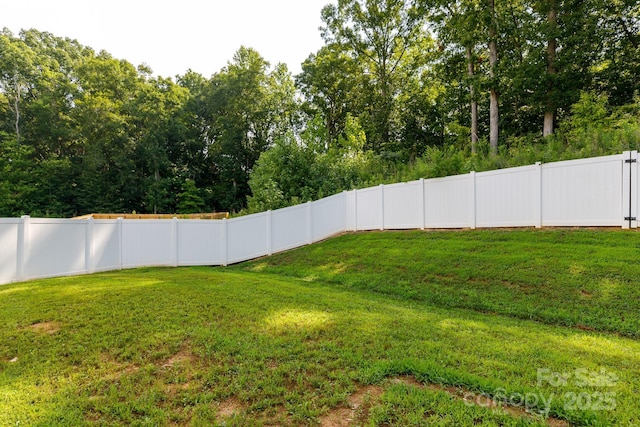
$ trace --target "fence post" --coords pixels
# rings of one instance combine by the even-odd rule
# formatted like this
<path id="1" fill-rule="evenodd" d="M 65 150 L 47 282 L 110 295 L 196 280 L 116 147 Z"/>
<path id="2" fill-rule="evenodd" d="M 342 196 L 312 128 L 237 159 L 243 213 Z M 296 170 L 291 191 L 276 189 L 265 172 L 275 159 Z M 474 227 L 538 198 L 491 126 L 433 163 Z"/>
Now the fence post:
<path id="1" fill-rule="evenodd" d="M 476 172 L 471 170 L 470 174 L 471 196 L 471 218 L 470 229 L 476 229 L 477 223 L 477 215 L 476 210 L 477 212 L 476 181 Z"/>
<path id="2" fill-rule="evenodd" d="M 313 240 L 312 231 L 312 205 L 310 201 L 308 201 L 306 205 L 307 207 L 307 244 L 311 244 Z"/>
<path id="3" fill-rule="evenodd" d="M 179 255 L 178 253 L 179 249 L 178 248 L 178 221 L 177 217 L 173 217 L 172 220 L 171 230 L 172 260 L 172 266 L 177 268 L 178 264 Z"/>
<path id="4" fill-rule="evenodd" d="M 622 218 L 623 216 L 622 229 L 628 229 L 637 228 L 638 203 L 637 196 L 638 192 L 637 187 L 637 151 L 624 151 L 622 156 L 623 160 L 622 203 Z"/>
<path id="5" fill-rule="evenodd" d="M 272 211 L 268 209 L 267 214 L 267 252 L 268 256 L 272 256 L 272 249 L 273 245 L 272 240 Z"/>
<path id="6" fill-rule="evenodd" d="M 638 210 L 639 202 L 638 197 L 639 193 L 638 180 L 638 151 L 634 150 L 631 154 L 633 162 L 631 164 L 631 192 L 632 196 L 631 199 L 632 216 L 637 218 L 631 222 L 631 228 L 638 228 L 638 222 L 639 208 Z"/>
<path id="7" fill-rule="evenodd" d="M 381 221 L 380 230 L 384 230 L 384 219 L 385 221 L 384 214 L 384 184 L 380 184 L 379 188 L 380 188 L 381 211 L 381 213 L 380 211 Z"/>
<path id="8" fill-rule="evenodd" d="M 630 185 L 630 163 L 626 162 L 631 158 L 631 151 L 623 151 L 622 156 L 622 212 L 621 216 L 622 218 L 621 229 L 630 229 L 630 221 L 623 219 L 629 214 L 631 209 L 630 198 L 631 191 L 629 187 Z"/>
<path id="9" fill-rule="evenodd" d="M 223 261 L 222 265 L 227 267 L 228 261 L 228 250 L 227 237 L 228 231 L 227 218 L 223 218 L 222 221 L 223 225 L 222 238 L 221 240 L 223 256 Z"/>
<path id="10" fill-rule="evenodd" d="M 87 274 L 91 274 L 95 271 L 93 251 L 94 231 L 94 217 L 89 217 L 86 221 L 85 258 L 85 271 Z"/>
<path id="11" fill-rule="evenodd" d="M 342 194 L 344 199 L 344 205 L 345 209 L 344 214 L 345 223 L 344 232 L 348 231 L 349 218 L 348 213 L 348 194 L 347 190 L 343 190 Z"/>
<path id="12" fill-rule="evenodd" d="M 420 178 L 419 191 L 420 189 L 420 197 L 419 195 L 421 214 L 421 218 L 420 229 L 423 230 L 426 228 L 426 220 L 425 215 L 426 217 L 425 195 L 425 182 L 424 178 Z"/>
<path id="13" fill-rule="evenodd" d="M 357 232 L 358 230 L 358 204 L 357 193 L 357 189 L 353 189 L 354 195 L 354 229 L 353 231 Z"/>
<path id="14" fill-rule="evenodd" d="M 541 162 L 536 162 L 535 165 L 536 165 L 535 182 L 536 188 L 534 206 L 535 211 L 534 216 L 535 228 L 542 228 L 542 167 Z"/>
<path id="15" fill-rule="evenodd" d="M 26 280 L 28 275 L 26 269 L 28 257 L 30 234 L 29 227 L 30 229 L 30 216 L 26 215 L 20 218 L 20 222 L 18 226 L 17 245 L 17 255 L 16 264 L 17 279 L 21 281 Z"/>
<path id="16" fill-rule="evenodd" d="M 122 270 L 123 268 L 123 218 L 118 216 L 117 220 L 118 228 L 119 250 L 119 269 Z"/>

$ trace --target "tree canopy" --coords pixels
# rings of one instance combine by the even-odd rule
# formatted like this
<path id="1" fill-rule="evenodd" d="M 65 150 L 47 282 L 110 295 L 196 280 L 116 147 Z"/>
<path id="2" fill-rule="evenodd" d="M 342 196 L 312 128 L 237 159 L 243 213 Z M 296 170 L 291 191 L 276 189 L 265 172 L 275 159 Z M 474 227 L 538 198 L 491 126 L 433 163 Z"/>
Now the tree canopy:
<path id="1" fill-rule="evenodd" d="M 511 0 L 503 3 L 490 0 L 340 0 L 321 9 L 323 46 L 304 61 L 300 75 L 293 76 L 284 64 L 273 65 L 252 48 L 241 46 L 222 70 L 207 78 L 190 70 L 173 78 L 155 76 L 148 66 L 138 66 L 70 40 L 35 30 L 0 33 L 0 215 L 69 216 L 95 212 L 180 212 L 274 208 L 359 186 L 392 180 L 502 166 L 522 162 L 606 153 L 638 146 L 640 122 L 640 6 L 632 0 Z"/>

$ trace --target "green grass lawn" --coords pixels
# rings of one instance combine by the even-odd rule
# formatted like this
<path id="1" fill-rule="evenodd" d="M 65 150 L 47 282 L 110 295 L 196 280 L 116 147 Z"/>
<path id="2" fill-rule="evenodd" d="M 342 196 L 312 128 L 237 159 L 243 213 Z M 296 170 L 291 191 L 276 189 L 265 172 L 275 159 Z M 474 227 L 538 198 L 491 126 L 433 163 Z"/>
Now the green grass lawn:
<path id="1" fill-rule="evenodd" d="M 113 425 L 319 425 L 323 426 L 376 425 L 499 426 L 640 425 L 640 288 L 640 234 L 619 231 L 528 230 L 522 231 L 395 232 L 349 234 L 301 249 L 226 268 L 141 269 L 0 286 L 0 426 Z"/>

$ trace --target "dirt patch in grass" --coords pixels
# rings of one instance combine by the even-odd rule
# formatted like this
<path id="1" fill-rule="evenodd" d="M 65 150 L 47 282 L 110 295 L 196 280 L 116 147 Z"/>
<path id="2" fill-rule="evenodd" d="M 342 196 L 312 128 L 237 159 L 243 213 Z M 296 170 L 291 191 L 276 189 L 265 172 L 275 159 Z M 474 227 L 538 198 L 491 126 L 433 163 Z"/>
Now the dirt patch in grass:
<path id="1" fill-rule="evenodd" d="M 597 330 L 596 329 L 592 327 L 580 324 L 576 324 L 575 327 L 577 329 L 584 331 L 588 331 L 592 332 Z"/>
<path id="2" fill-rule="evenodd" d="M 281 427 L 290 425 L 294 424 L 290 421 L 287 410 L 281 406 L 277 407 L 271 408 L 269 412 L 265 414 L 264 426 L 269 427 Z"/>
<path id="3" fill-rule="evenodd" d="M 593 293 L 589 292 L 585 290 L 580 290 L 580 295 L 585 298 L 591 298 L 593 297 Z"/>
<path id="4" fill-rule="evenodd" d="M 547 424 L 551 427 L 569 427 L 570 425 L 567 421 L 554 418 L 548 418 L 547 420 Z"/>
<path id="5" fill-rule="evenodd" d="M 332 409 L 326 414 L 320 418 L 320 427 L 346 427 L 352 425 L 356 420 L 361 421 L 367 421 L 370 409 L 378 400 L 384 390 L 381 386 L 369 385 L 360 388 L 350 395 L 348 399 L 349 407 L 340 407 Z"/>
<path id="6" fill-rule="evenodd" d="M 326 414 L 320 418 L 319 423 L 320 427 L 346 427 L 351 425 L 355 417 L 355 413 L 354 409 L 341 407 L 342 408 L 333 408 Z"/>
<path id="7" fill-rule="evenodd" d="M 216 422 L 219 423 L 223 423 L 227 419 L 242 412 L 246 408 L 239 399 L 235 397 L 230 397 L 224 401 L 219 403 L 217 407 Z"/>
<path id="8" fill-rule="evenodd" d="M 103 352 L 100 356 L 101 366 L 105 371 L 104 376 L 103 374 L 102 379 L 112 381 L 117 380 L 123 376 L 132 374 L 138 371 L 141 368 L 137 365 L 118 361 L 111 355 Z"/>
<path id="9" fill-rule="evenodd" d="M 43 334 L 52 335 L 58 332 L 61 328 L 60 322 L 54 321 L 47 321 L 45 322 L 41 322 L 33 324 L 27 327 L 27 329 L 31 330 L 37 333 Z"/>
<path id="10" fill-rule="evenodd" d="M 195 363 L 196 358 L 187 346 L 183 346 L 178 353 L 175 354 L 164 361 L 161 365 L 164 368 L 171 368 L 177 365 L 190 364 Z"/>
<path id="11" fill-rule="evenodd" d="M 175 398 L 179 392 L 188 390 L 190 387 L 190 383 L 188 382 L 184 382 L 186 383 L 176 384 L 167 384 L 166 387 L 166 393 L 169 397 L 170 398 Z"/>

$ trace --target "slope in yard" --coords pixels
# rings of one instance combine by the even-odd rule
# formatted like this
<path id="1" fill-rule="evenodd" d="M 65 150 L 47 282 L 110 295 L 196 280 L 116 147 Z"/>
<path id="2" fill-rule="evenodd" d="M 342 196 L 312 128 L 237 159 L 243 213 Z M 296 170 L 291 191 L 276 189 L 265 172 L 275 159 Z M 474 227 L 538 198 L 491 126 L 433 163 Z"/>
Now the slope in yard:
<path id="1" fill-rule="evenodd" d="M 427 232 L 379 232 L 347 235 L 323 243 L 236 266 L 235 269 L 292 277 L 335 285 L 342 288 L 375 292 L 399 299 L 417 301 L 441 307 L 461 308 L 589 330 L 612 332 L 636 338 L 640 337 L 640 234 L 618 230 L 479 230 L 475 231 Z"/>
<path id="2" fill-rule="evenodd" d="M 228 268 L 142 269 L 0 286 L 0 426 L 31 425 L 399 425 L 497 426 L 640 425 L 640 408 L 636 396 L 640 386 L 640 344 L 637 340 L 638 304 L 635 267 L 623 265 L 637 235 L 633 233 L 574 231 L 482 231 L 463 233 L 392 232 L 349 235 L 295 251 Z"/>

